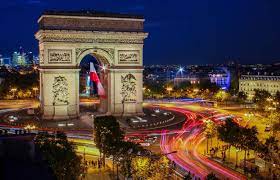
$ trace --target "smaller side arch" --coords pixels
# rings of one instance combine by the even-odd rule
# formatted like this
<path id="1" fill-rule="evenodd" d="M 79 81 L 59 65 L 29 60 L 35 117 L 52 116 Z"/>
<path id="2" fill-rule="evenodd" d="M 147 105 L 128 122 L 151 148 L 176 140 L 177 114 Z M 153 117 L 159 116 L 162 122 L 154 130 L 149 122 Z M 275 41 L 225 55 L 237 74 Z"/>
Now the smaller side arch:
<path id="1" fill-rule="evenodd" d="M 86 49 L 76 49 L 76 65 L 79 66 L 81 61 L 82 61 L 84 57 L 90 54 L 94 56 L 100 61 L 104 64 L 111 66 L 114 64 L 114 51 L 113 49 L 109 49 L 95 48 L 88 48 Z"/>

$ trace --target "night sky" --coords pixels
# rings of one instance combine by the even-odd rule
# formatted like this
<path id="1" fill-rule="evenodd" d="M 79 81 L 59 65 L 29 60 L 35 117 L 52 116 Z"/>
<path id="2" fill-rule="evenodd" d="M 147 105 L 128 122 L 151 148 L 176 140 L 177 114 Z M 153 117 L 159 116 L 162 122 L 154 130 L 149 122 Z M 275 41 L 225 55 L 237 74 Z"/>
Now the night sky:
<path id="1" fill-rule="evenodd" d="M 0 54 L 8 55 L 17 50 L 19 46 L 23 46 L 26 51 L 32 50 L 36 55 L 38 51 L 38 43 L 33 36 L 37 29 L 37 19 L 44 10 L 79 10 L 83 9 L 110 12 L 140 14 L 144 15 L 146 20 L 145 25 L 145 31 L 150 33 L 149 38 L 145 40 L 144 61 L 145 64 L 209 64 L 222 63 L 229 59 L 239 59 L 239 63 L 272 63 L 280 60 L 280 0 L 0 0 Z"/>

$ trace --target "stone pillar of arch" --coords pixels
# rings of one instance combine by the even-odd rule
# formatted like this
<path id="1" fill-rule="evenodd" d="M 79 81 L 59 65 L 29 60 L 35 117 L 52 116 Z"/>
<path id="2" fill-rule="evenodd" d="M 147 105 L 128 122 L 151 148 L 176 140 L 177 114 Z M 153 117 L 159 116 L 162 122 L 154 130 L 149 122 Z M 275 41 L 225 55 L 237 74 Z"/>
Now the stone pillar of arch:
<path id="1" fill-rule="evenodd" d="M 143 113 L 142 109 L 143 95 L 142 89 L 143 85 L 143 43 L 148 34 L 143 31 L 143 25 L 144 21 L 143 17 L 119 14 L 111 14 L 91 12 L 58 12 L 51 11 L 43 14 L 38 21 L 40 29 L 36 34 L 36 38 L 39 42 L 40 60 L 40 93 L 41 109 L 44 119 L 50 119 L 54 120 L 61 119 L 77 118 L 79 115 L 79 80 L 80 62 L 86 55 L 91 54 L 107 67 L 101 78 L 105 86 L 107 100 L 101 100 L 100 112 L 107 114 L 128 116 Z"/>

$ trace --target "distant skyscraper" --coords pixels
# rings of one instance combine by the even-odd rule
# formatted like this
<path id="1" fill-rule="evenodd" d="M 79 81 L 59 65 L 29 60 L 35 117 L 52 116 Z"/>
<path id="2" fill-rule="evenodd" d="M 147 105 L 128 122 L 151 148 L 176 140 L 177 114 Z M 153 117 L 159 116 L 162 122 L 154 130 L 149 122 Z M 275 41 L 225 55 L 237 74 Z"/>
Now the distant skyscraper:
<path id="1" fill-rule="evenodd" d="M 30 53 L 27 53 L 26 60 L 26 64 L 29 65 L 33 65 L 34 63 L 34 57 L 32 52 L 28 52 Z"/>
<path id="2" fill-rule="evenodd" d="M 26 63 L 27 57 L 26 53 L 22 52 L 24 53 L 21 53 L 18 59 L 18 65 L 23 66 L 27 65 L 27 61 Z"/>
<path id="3" fill-rule="evenodd" d="M 19 66 L 17 65 L 21 66 L 25 66 L 28 65 L 27 60 L 28 60 L 28 56 L 27 54 L 23 52 L 23 51 L 21 47 L 20 50 L 22 52 L 14 52 L 12 56 L 12 66 Z"/>
<path id="4" fill-rule="evenodd" d="M 20 54 L 18 52 L 14 52 L 12 56 L 12 60 L 11 65 L 13 66 L 17 66 L 18 65 L 18 61 Z"/>

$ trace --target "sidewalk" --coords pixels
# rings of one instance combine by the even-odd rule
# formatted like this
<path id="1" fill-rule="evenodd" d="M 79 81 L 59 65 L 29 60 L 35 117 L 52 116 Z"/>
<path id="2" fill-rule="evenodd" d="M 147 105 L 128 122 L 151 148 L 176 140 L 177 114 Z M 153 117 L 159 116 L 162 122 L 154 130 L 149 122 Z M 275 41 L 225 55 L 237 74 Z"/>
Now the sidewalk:
<path id="1" fill-rule="evenodd" d="M 87 172 L 85 178 L 81 178 L 81 180 L 111 180 L 112 168 L 112 162 L 110 160 L 106 159 L 105 167 L 98 168 L 98 166 L 93 166 L 93 165 L 89 163 L 87 166 Z M 99 156 L 86 155 L 85 158 L 87 162 L 93 161 L 97 161 L 99 157 Z"/>
<path id="2" fill-rule="evenodd" d="M 106 169 L 102 168 L 103 169 L 91 168 L 92 167 L 88 168 L 88 171 L 85 178 L 83 179 L 90 180 L 111 180 L 110 174 L 111 172 L 112 171 L 108 168 L 104 168 Z"/>

